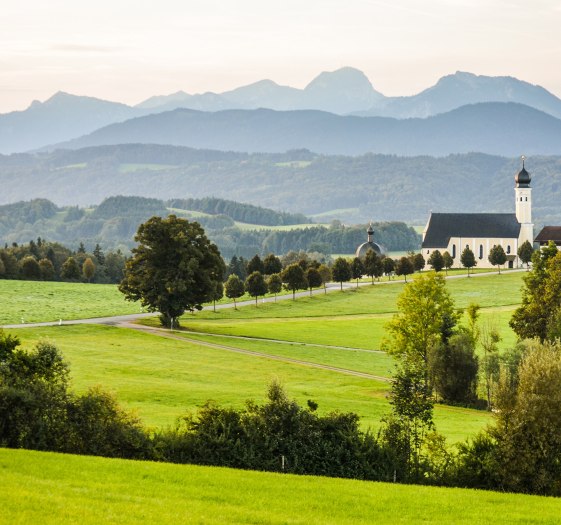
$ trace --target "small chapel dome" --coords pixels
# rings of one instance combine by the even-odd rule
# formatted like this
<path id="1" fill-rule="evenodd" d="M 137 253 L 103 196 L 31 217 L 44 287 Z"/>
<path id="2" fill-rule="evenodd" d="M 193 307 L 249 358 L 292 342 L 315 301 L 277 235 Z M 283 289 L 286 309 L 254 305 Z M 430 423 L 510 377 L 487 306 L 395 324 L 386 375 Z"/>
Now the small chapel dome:
<path id="1" fill-rule="evenodd" d="M 531 181 L 531 176 L 526 170 L 524 166 L 525 157 L 522 157 L 522 168 L 515 176 L 515 180 L 517 187 L 529 187 L 529 185 Z"/>
<path id="2" fill-rule="evenodd" d="M 356 252 L 355 256 L 361 258 L 365 256 L 368 250 L 372 249 L 377 255 L 384 255 L 384 250 L 382 246 L 374 242 L 373 243 L 373 238 L 374 230 L 370 222 L 367 232 L 368 237 L 366 242 L 358 246 Z"/>

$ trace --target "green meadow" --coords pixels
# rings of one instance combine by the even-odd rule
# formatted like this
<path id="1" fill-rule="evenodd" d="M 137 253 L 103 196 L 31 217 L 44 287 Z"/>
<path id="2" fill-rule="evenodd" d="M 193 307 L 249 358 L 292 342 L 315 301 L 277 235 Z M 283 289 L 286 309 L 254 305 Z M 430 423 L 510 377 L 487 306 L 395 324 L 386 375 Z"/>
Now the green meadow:
<path id="1" fill-rule="evenodd" d="M 123 296 L 118 290 L 116 285 L 57 282 L 6 280 L 0 280 L 0 325 L 20 324 L 23 317 L 24 323 L 37 322 L 44 322 L 83 318 L 89 318 L 127 314 L 140 313 L 140 304 L 125 301 Z"/>
<path id="2" fill-rule="evenodd" d="M 241 407 L 248 399 L 264 402 L 267 385 L 273 380 L 279 380 L 286 387 L 288 394 L 304 406 L 309 398 L 319 403 L 320 414 L 332 411 L 354 412 L 361 416 L 363 428 L 378 428 L 382 417 L 390 411 L 387 399 L 388 383 L 298 364 L 202 345 L 194 341 L 182 341 L 129 329 L 89 325 L 73 325 L 14 330 L 27 348 L 42 338 L 47 338 L 57 345 L 70 363 L 73 388 L 79 392 L 98 384 L 116 393 L 120 402 L 129 409 L 134 409 L 147 425 L 154 427 L 170 425 L 181 415 L 211 400 L 228 406 Z M 270 356 L 284 357 L 387 376 L 391 373 L 391 361 L 385 354 L 308 347 L 273 342 L 221 340 L 218 344 L 265 353 Z M 438 429 L 453 443 L 474 434 L 490 421 L 489 413 L 468 409 L 438 405 L 435 411 L 435 421 Z"/>
<path id="3" fill-rule="evenodd" d="M 363 427 L 377 429 L 381 419 L 389 410 L 387 381 L 355 376 L 332 370 L 317 368 L 323 365 L 387 378 L 391 376 L 393 365 L 392 357 L 378 351 L 384 335 L 384 325 L 397 310 L 396 301 L 405 284 L 392 282 L 303 298 L 218 310 L 185 315 L 182 319 L 184 330 L 173 334 L 178 339 L 168 339 L 156 334 L 115 327 L 83 325 L 14 329 L 28 348 L 41 338 L 49 338 L 59 346 L 70 363 L 74 388 L 79 392 L 98 384 L 114 392 L 125 406 L 136 410 L 146 424 L 153 427 L 172 424 L 178 416 L 211 400 L 230 406 L 240 407 L 249 399 L 263 402 L 267 385 L 275 378 L 285 385 L 289 395 L 304 404 L 310 399 L 318 402 L 322 413 L 335 410 L 355 412 L 361 416 Z M 508 326 L 509 317 L 519 300 L 523 273 L 511 273 L 467 279 L 449 279 L 448 287 L 459 308 L 465 308 L 471 301 L 482 305 L 481 320 L 500 327 L 503 347 L 513 344 L 516 338 Z M 5 291 L 13 296 L 38 288 L 42 294 L 66 307 L 68 317 L 81 317 L 83 301 L 88 302 L 90 291 L 101 291 L 109 297 L 105 308 L 89 315 L 97 316 L 138 311 L 137 305 L 123 301 L 115 286 L 63 285 L 59 283 L 24 283 L 20 281 L 0 281 Z M 476 433 L 491 420 L 487 412 L 437 405 L 435 413 L 436 427 L 453 443 Z M 12 302 L 2 315 L 15 315 Z M 142 321 L 157 326 L 156 318 Z M 43 308 L 36 303 L 37 313 Z"/>
<path id="4" fill-rule="evenodd" d="M 278 339 L 296 342 L 341 346 L 375 350 L 379 349 L 384 335 L 384 326 L 397 311 L 396 301 L 406 284 L 395 282 L 391 283 L 379 283 L 337 293 L 322 294 L 274 303 L 262 303 L 237 309 L 223 309 L 216 312 L 204 311 L 186 315 L 181 320 L 183 327 L 189 331 L 269 339 Z M 499 275 L 495 274 L 470 278 L 448 279 L 447 285 L 457 307 L 465 309 L 472 302 L 481 305 L 481 323 L 490 323 L 501 331 L 503 348 L 515 343 L 515 336 L 508 324 L 512 312 L 520 301 L 523 272 L 511 272 Z"/>
<path id="5" fill-rule="evenodd" d="M 390 524 L 411 523 L 468 525 L 487 524 L 559 524 L 561 499 L 472 490 L 417 486 L 272 473 L 254 472 L 222 468 L 167 464 L 0 449 L 0 502 L 2 509 L 0 522 L 12 525 L 34 523 L 48 524 L 151 523 L 165 524 L 188 523 L 211 524 L 235 523 L 286 524 Z"/>

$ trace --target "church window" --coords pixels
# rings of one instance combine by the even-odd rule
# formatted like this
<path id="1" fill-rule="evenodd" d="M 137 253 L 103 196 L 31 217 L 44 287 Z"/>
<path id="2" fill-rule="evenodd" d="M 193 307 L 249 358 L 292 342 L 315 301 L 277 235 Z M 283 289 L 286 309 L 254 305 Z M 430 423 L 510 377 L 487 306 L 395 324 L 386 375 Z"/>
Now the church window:
<path id="1" fill-rule="evenodd" d="M 479 248 L 479 259 L 483 259 L 483 245 L 481 244 Z"/>
<path id="2" fill-rule="evenodd" d="M 507 247 L 507 249 L 506 253 L 509 254 L 511 253 L 511 248 L 509 244 Z"/>
<path id="3" fill-rule="evenodd" d="M 456 246 L 454 243 L 452 246 L 452 258 L 455 258 L 456 256 Z"/>
<path id="4" fill-rule="evenodd" d="M 526 203 L 528 200 L 527 196 L 525 199 Z"/>

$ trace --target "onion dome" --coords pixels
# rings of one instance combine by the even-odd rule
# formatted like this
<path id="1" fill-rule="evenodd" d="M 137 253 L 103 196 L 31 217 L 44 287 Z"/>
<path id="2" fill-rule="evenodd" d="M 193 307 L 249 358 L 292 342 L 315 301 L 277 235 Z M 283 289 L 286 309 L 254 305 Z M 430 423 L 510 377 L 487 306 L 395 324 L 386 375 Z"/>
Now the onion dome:
<path id="1" fill-rule="evenodd" d="M 530 175 L 526 170 L 524 166 L 525 157 L 523 155 L 522 157 L 522 168 L 515 176 L 516 187 L 529 187 L 531 181 L 531 177 Z"/>

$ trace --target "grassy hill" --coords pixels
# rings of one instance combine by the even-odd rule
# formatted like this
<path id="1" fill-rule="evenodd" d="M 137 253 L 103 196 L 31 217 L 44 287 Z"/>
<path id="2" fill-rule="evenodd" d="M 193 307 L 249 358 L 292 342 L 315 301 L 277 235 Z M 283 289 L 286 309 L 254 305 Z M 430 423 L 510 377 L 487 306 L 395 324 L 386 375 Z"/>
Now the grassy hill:
<path id="1" fill-rule="evenodd" d="M 37 199 L 0 206 L 0 244 L 27 243 L 31 239 L 41 238 L 62 243 L 76 248 L 82 243 L 91 251 L 97 243 L 105 250 L 118 248 L 127 251 L 135 245 L 134 236 L 140 224 L 153 216 L 166 216 L 172 213 L 180 217 L 199 222 L 211 240 L 217 244 L 224 258 L 229 259 L 234 255 L 250 258 L 257 253 L 271 253 L 284 254 L 291 250 L 320 251 L 324 253 L 354 253 L 358 245 L 365 241 L 365 226 L 352 226 L 316 224 L 304 215 L 277 211 L 257 206 L 217 198 L 160 200 L 155 198 L 124 196 L 114 196 L 103 200 L 99 205 L 83 208 L 75 206 L 59 207 L 47 199 Z M 373 223 L 376 233 L 376 240 L 390 250 L 408 250 L 417 249 L 420 243 L 420 235 L 403 223 Z"/>
<path id="2" fill-rule="evenodd" d="M 27 347 L 42 338 L 53 339 L 70 362 L 74 387 L 81 392 L 98 383 L 116 392 L 119 400 L 129 407 L 137 409 L 146 424 L 159 426 L 170 424 L 180 415 L 211 399 L 229 406 L 242 406 L 247 399 L 263 400 L 266 386 L 274 377 L 284 383 L 288 392 L 304 405 L 310 398 L 319 403 L 321 414 L 332 410 L 353 411 L 360 415 L 364 426 L 377 427 L 381 417 L 388 412 L 387 393 L 389 384 L 382 379 L 391 377 L 393 364 L 391 358 L 378 350 L 384 333 L 384 325 L 396 310 L 395 302 L 404 285 L 400 283 L 390 283 L 299 299 L 234 309 L 201 312 L 183 317 L 182 323 L 186 330 L 174 334 L 175 339 L 162 338 L 158 335 L 119 328 L 95 326 L 59 326 L 15 330 Z M 514 344 L 514 335 L 508 326 L 508 319 L 519 300 L 522 271 L 467 279 L 451 279 L 448 285 L 458 307 L 464 307 L 474 300 L 482 305 L 482 320 L 494 322 L 501 330 L 503 347 Z M 475 433 L 489 422 L 489 413 L 438 404 L 435 413 L 437 429 L 455 442 Z M 63 288 L 56 297 L 74 308 L 74 317 L 81 314 L 81 301 L 87 302 L 88 294 L 95 294 L 96 286 L 79 285 L 86 295 L 63 295 Z M 332 367 L 379 376 L 381 380 L 350 375 L 344 372 L 318 368 L 318 366 Z M 20 296 L 34 297 L 34 283 L 28 283 L 27 291 L 20 289 Z M 115 313 L 119 306 L 116 302 L 113 308 L 99 315 Z M 49 310 L 49 303 L 43 303 L 43 310 Z"/>
<path id="3" fill-rule="evenodd" d="M 82 524 L 183 523 L 355 524 L 369 523 L 386 524 L 413 523 L 440 524 L 547 524 L 558 523 L 561 507 L 560 499 L 481 491 L 404 485 L 244 471 L 229 469 L 166 464 L 0 449 L 2 523 Z"/>

